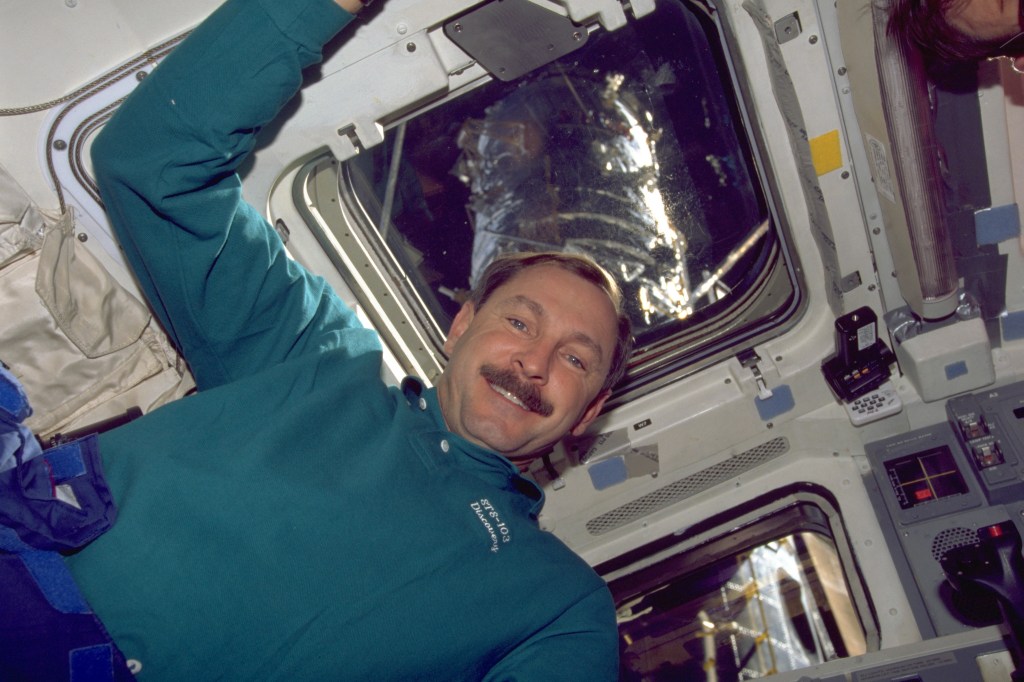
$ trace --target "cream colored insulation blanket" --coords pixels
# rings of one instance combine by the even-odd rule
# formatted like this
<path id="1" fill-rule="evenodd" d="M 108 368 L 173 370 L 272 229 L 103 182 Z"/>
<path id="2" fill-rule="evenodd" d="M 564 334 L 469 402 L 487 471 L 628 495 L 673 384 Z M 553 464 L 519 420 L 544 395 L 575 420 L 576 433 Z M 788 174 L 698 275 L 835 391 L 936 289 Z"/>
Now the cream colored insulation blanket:
<path id="1" fill-rule="evenodd" d="M 76 237 L 72 212 L 54 218 L 37 209 L 4 167 L 0 166 L 0 358 L 26 387 L 34 412 L 26 424 L 43 438 L 125 412 L 132 405 L 145 411 L 182 396 L 194 386 L 191 377 L 144 305 L 136 297 L 119 285 Z"/>

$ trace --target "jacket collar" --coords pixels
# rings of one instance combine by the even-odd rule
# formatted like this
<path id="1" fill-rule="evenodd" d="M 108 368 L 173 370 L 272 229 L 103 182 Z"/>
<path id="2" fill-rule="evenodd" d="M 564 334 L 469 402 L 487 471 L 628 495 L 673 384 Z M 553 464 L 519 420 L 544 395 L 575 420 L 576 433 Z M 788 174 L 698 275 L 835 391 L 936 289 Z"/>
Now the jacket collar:
<path id="1" fill-rule="evenodd" d="M 449 443 L 453 463 L 458 466 L 472 473 L 486 482 L 502 489 L 518 492 L 530 500 L 530 514 L 535 517 L 540 513 L 544 503 L 544 494 L 541 488 L 533 481 L 521 475 L 516 465 L 502 455 L 468 441 L 449 430 L 444 419 L 437 396 L 436 388 L 426 388 L 420 379 L 414 377 L 406 377 L 401 383 L 401 391 L 411 407 L 426 412 L 434 425 L 437 433 Z"/>

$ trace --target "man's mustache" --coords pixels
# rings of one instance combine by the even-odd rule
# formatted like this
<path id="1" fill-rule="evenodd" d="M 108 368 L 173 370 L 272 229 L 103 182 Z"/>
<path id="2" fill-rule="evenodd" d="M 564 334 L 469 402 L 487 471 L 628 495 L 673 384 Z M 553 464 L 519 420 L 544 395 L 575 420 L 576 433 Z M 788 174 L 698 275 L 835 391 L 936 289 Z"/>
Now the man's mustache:
<path id="1" fill-rule="evenodd" d="M 481 375 L 490 383 L 510 393 L 522 402 L 526 408 L 545 417 L 550 416 L 553 412 L 553 406 L 541 398 L 539 388 L 530 382 L 522 381 L 512 369 L 499 369 L 490 365 L 483 365 L 480 370 Z"/>

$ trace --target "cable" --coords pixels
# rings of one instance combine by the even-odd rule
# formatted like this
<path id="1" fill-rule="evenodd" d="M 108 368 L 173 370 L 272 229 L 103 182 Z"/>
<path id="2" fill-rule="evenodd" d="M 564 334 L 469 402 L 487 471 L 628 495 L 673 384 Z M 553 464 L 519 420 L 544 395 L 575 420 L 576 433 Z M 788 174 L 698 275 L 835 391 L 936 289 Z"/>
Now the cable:
<path id="1" fill-rule="evenodd" d="M 104 124 L 124 99 L 118 100 L 89 117 L 73 130 L 69 140 L 57 142 L 56 137 L 57 129 L 70 111 L 81 103 L 117 83 L 134 72 L 140 80 L 146 75 L 141 69 L 147 64 L 156 65 L 158 61 L 171 52 L 191 31 L 190 30 L 173 37 L 81 87 L 71 93 L 50 101 L 22 107 L 0 108 L 0 116 L 15 116 L 41 112 L 59 106 L 68 104 L 55 118 L 47 133 L 46 142 L 46 164 L 49 175 L 58 197 L 61 213 L 66 212 L 67 208 L 64 192 L 56 172 L 53 155 L 55 149 L 69 153 L 69 163 L 73 174 L 87 192 L 102 206 L 95 184 L 84 170 L 82 163 L 82 149 L 89 135 Z"/>

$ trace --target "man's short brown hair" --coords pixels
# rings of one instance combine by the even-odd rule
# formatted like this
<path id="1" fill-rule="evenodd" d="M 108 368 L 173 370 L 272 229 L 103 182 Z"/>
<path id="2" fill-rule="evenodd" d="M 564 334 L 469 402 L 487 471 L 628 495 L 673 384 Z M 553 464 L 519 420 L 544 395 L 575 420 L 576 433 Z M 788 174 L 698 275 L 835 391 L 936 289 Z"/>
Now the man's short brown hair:
<path id="1" fill-rule="evenodd" d="M 539 252 L 535 253 L 509 253 L 494 259 L 486 268 L 480 277 L 477 285 L 470 294 L 469 300 L 477 310 L 481 308 L 496 289 L 527 268 L 543 265 L 554 265 L 562 268 L 597 286 L 607 294 L 613 305 L 617 316 L 617 340 L 608 374 L 602 387 L 602 391 L 613 387 L 624 376 L 627 361 L 632 351 L 633 341 L 631 322 L 624 308 L 624 300 L 620 287 L 607 271 L 590 258 L 583 255 L 559 252 Z"/>

